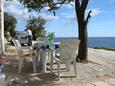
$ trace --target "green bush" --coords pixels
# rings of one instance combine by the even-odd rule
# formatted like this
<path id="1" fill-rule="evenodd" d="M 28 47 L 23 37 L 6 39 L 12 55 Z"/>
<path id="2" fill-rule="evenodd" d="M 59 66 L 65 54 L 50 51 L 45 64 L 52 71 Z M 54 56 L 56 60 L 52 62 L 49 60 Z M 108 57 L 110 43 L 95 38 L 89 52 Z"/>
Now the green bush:
<path id="1" fill-rule="evenodd" d="M 115 48 L 111 48 L 103 47 L 94 47 L 94 49 L 100 49 L 112 51 L 115 51 Z"/>

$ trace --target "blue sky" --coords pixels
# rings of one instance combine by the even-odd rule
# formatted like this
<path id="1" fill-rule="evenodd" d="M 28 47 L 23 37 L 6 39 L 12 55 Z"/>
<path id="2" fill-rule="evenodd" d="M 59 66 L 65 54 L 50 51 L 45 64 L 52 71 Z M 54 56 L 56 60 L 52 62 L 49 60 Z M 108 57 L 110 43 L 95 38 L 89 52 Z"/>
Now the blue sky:
<path id="1" fill-rule="evenodd" d="M 4 0 L 4 11 L 7 12 L 15 17 L 18 21 L 18 23 L 16 27 L 16 30 L 20 30 L 23 31 L 25 29 L 26 23 L 29 18 L 29 15 L 39 16 L 39 15 L 46 19 L 47 21 L 46 25 L 45 25 L 47 32 L 55 32 L 55 36 L 58 37 L 77 37 L 78 35 L 77 23 L 74 8 L 74 3 L 70 3 L 73 4 L 73 8 L 71 5 L 65 5 L 60 9 L 56 11 L 56 16 L 52 16 L 54 15 L 48 12 L 36 13 L 37 12 L 28 13 L 27 8 L 24 8 L 18 1 L 18 0 L 7 1 L 7 2 Z M 86 11 L 86 15 L 89 10 L 92 10 L 92 14 L 91 12 L 92 17 L 88 25 L 88 36 L 91 37 L 115 37 L 115 0 L 91 0 Z M 47 9 L 47 8 L 48 7 L 44 8 Z"/>

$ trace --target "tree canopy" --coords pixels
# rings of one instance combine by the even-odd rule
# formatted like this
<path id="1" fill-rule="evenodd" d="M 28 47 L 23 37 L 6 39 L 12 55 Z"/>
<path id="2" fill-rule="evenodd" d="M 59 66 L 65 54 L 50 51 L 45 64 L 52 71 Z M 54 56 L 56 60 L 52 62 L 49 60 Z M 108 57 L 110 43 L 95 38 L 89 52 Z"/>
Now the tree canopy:
<path id="1" fill-rule="evenodd" d="M 40 11 L 46 7 L 48 7 L 48 9 L 47 10 L 54 13 L 55 16 L 55 10 L 60 8 L 63 4 L 67 4 L 75 0 L 19 0 L 20 2 L 24 4 L 24 6 L 28 8 L 29 11 L 35 10 L 36 11 Z"/>
<path id="2" fill-rule="evenodd" d="M 37 37 L 45 36 L 45 27 L 44 26 L 46 22 L 46 20 L 40 16 L 38 18 L 34 17 L 32 17 L 32 18 L 28 20 L 26 27 L 27 29 L 25 30 L 30 29 L 31 29 L 33 37 L 33 38 L 35 41 Z"/>
<path id="3" fill-rule="evenodd" d="M 15 34 L 15 29 L 17 22 L 16 18 L 11 15 L 9 15 L 6 11 L 4 14 L 4 33 L 6 38 L 8 38 L 10 36 L 14 36 Z"/>

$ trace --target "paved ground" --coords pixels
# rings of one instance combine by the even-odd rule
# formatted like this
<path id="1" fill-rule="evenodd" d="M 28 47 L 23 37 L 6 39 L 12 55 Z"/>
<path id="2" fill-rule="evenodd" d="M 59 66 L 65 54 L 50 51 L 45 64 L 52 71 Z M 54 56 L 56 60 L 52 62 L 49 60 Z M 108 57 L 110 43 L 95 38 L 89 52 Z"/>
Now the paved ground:
<path id="1" fill-rule="evenodd" d="M 24 68 L 23 67 L 21 75 L 18 75 L 17 72 L 17 61 L 16 56 L 17 58 L 17 54 L 14 50 L 15 50 L 14 48 L 12 52 L 11 50 L 10 52 L 6 54 L 6 63 L 5 67 L 6 79 L 7 86 L 115 86 L 115 52 L 102 50 L 90 49 L 88 49 L 88 59 L 92 62 L 90 62 L 86 64 L 81 63 L 77 63 L 77 78 L 74 77 L 74 73 L 71 65 L 71 70 L 68 72 L 64 70 L 65 68 L 63 64 L 62 66 L 61 77 L 59 81 L 57 79 L 57 74 L 55 68 L 54 71 L 56 73 L 50 74 L 49 70 L 49 66 L 47 66 L 47 73 L 42 73 L 40 72 L 40 68 L 37 69 L 38 74 L 33 74 L 33 72 L 31 60 L 27 59 L 29 58 L 27 54 L 26 57 L 27 57 L 25 61 Z"/>

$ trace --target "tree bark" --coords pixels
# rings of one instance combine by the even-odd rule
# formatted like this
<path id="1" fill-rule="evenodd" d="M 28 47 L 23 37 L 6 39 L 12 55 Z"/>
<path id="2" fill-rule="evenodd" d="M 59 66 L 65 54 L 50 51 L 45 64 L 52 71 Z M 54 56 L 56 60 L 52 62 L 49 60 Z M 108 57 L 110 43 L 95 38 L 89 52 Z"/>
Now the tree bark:
<path id="1" fill-rule="evenodd" d="M 79 46 L 78 57 L 80 60 L 81 61 L 87 61 L 87 55 L 88 51 L 87 46 L 87 37 L 88 39 L 87 32 L 87 28 L 86 24 L 82 24 L 84 25 L 79 26 L 78 31 L 79 29 L 79 35 L 80 33 L 79 38 L 81 41 Z"/>
<path id="2" fill-rule="evenodd" d="M 81 41 L 79 47 L 79 49 L 77 59 L 79 59 L 81 61 L 87 61 L 87 58 L 88 54 L 87 56 L 88 51 L 87 46 L 87 39 L 88 37 L 87 32 L 87 28 L 88 20 L 90 17 L 91 10 L 90 12 L 89 12 L 85 20 L 85 11 L 88 4 L 89 0 L 82 0 L 82 1 L 81 5 L 79 0 L 75 0 L 75 9 L 77 18 L 78 26 L 78 33 L 79 33 L 78 37 Z"/>

